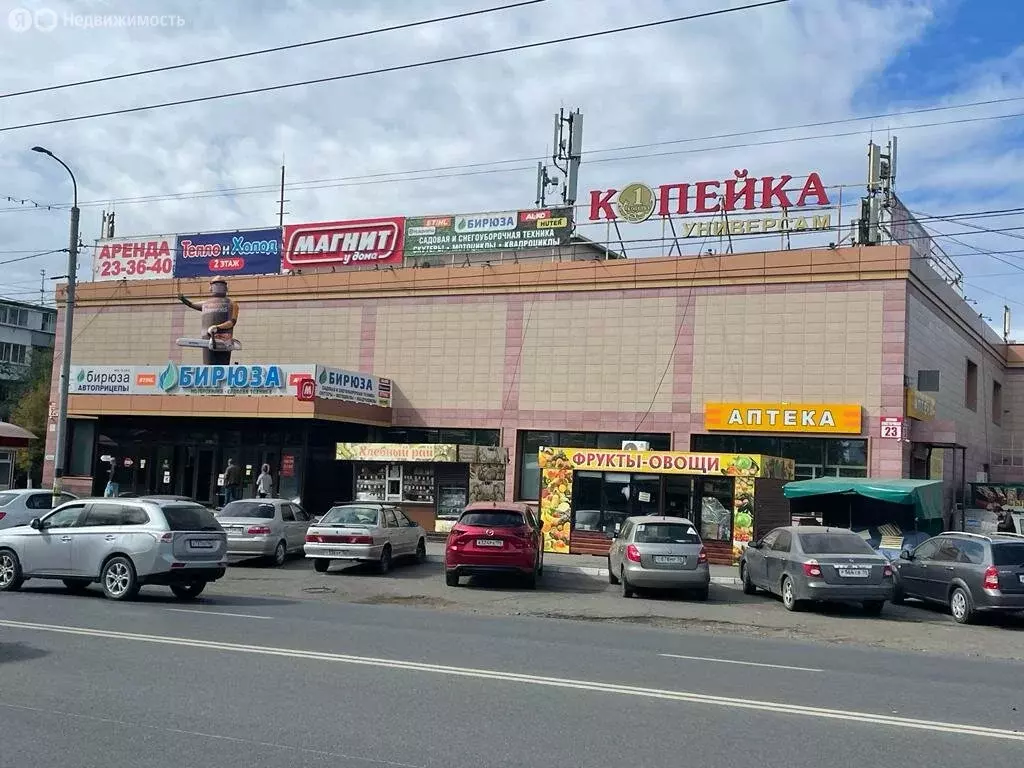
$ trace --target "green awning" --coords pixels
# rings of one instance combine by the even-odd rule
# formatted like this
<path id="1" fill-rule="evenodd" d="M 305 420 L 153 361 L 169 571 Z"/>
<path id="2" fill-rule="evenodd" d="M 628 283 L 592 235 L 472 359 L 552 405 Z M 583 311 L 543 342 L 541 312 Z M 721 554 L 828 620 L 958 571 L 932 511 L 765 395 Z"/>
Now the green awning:
<path id="1" fill-rule="evenodd" d="M 816 496 L 840 494 L 852 494 L 886 502 L 903 505 L 913 505 L 915 509 L 915 517 L 920 520 L 941 519 L 943 495 L 941 482 L 928 480 L 857 478 L 845 478 L 823 477 L 809 480 L 789 482 L 784 487 L 784 497 L 791 499 L 800 499 Z"/>

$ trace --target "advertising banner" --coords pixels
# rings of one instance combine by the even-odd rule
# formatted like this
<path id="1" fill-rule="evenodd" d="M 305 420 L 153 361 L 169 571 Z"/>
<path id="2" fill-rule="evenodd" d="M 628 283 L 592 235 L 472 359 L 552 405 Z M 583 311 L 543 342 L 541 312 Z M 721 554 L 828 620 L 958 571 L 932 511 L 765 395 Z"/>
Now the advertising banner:
<path id="1" fill-rule="evenodd" d="M 121 238 L 97 240 L 94 252 L 93 265 L 93 280 L 98 281 L 159 279 L 172 277 L 177 243 L 177 235 L 162 235 L 143 237 Z"/>
<path id="2" fill-rule="evenodd" d="M 296 396 L 298 383 L 304 378 L 311 378 L 315 369 L 315 364 L 283 365 L 191 365 L 169 362 L 164 365 L 144 366 L 72 366 L 69 387 L 70 394 L 181 395 L 227 395 Z"/>
<path id="3" fill-rule="evenodd" d="M 705 429 L 711 431 L 740 431 L 845 434 L 860 434 L 862 430 L 862 407 L 856 404 L 808 403 L 726 403 L 705 403 Z"/>
<path id="4" fill-rule="evenodd" d="M 174 265 L 174 278 L 210 277 L 217 275 L 252 275 L 281 273 L 281 231 L 278 227 L 258 230 L 226 232 L 212 232 L 178 236 Z"/>
<path id="5" fill-rule="evenodd" d="M 458 252 L 517 250 L 539 247 L 552 247 L 568 243 L 572 227 L 571 208 L 546 208 L 536 210 L 423 217 L 406 219 L 405 252 L 407 257 L 437 255 Z"/>
<path id="6" fill-rule="evenodd" d="M 282 231 L 283 255 L 283 266 L 287 269 L 297 269 L 317 267 L 340 267 L 345 268 L 361 266 L 388 265 L 401 266 L 403 259 L 403 243 L 405 219 L 401 217 L 383 218 L 286 225 Z"/>
<path id="7" fill-rule="evenodd" d="M 336 461 L 406 462 L 456 462 L 457 446 L 453 444 L 402 444 L 380 443 L 336 443 Z"/>
<path id="8" fill-rule="evenodd" d="M 317 365 L 315 371 L 315 398 L 334 400 L 391 408 L 391 381 L 388 379 L 346 370 Z"/>

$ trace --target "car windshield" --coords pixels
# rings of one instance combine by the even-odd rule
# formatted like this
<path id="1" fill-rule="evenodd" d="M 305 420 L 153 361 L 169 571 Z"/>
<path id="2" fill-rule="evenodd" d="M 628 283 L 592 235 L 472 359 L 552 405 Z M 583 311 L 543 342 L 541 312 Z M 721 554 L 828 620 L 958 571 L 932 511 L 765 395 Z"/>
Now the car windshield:
<path id="1" fill-rule="evenodd" d="M 800 532 L 798 536 L 803 553 L 814 555 L 851 554 L 860 554 L 871 555 L 876 553 L 866 541 L 855 534 L 851 533 L 820 532 L 812 533 L 806 533 Z"/>
<path id="2" fill-rule="evenodd" d="M 638 525 L 635 534 L 635 543 L 664 544 L 700 544 L 700 539 L 694 527 L 688 524 L 674 523 L 647 523 Z"/>
<path id="3" fill-rule="evenodd" d="M 271 504 L 254 501 L 233 501 L 224 506 L 220 512 L 218 517 L 273 519 L 275 515 L 274 506 Z"/>
<path id="4" fill-rule="evenodd" d="M 993 556 L 993 564 L 998 566 L 1015 565 L 1020 565 L 1024 566 L 1024 542 L 1015 542 L 1011 543 L 998 543 L 992 546 Z"/>
<path id="5" fill-rule="evenodd" d="M 223 530 L 212 512 L 205 507 L 195 504 L 186 504 L 162 506 L 162 511 L 167 521 L 169 530 L 174 531 L 219 531 Z"/>
<path id="6" fill-rule="evenodd" d="M 488 511 L 484 512 L 469 512 L 464 514 L 460 520 L 461 524 L 468 526 L 493 528 L 506 527 L 521 527 L 525 524 L 521 513 L 510 511 Z"/>
<path id="7" fill-rule="evenodd" d="M 19 495 L 15 493 L 0 493 L 0 507 L 6 506 L 8 504 L 14 501 Z"/>
<path id="8" fill-rule="evenodd" d="M 376 527 L 379 522 L 380 511 L 374 507 L 354 506 L 345 506 L 331 508 L 320 521 L 319 525 Z"/>

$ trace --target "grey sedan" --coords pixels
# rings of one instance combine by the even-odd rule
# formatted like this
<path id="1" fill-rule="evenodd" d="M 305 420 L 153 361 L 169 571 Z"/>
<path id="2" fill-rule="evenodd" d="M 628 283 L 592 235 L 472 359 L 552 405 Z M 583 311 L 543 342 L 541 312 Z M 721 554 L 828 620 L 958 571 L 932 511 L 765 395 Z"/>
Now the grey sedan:
<path id="1" fill-rule="evenodd" d="M 684 589 L 693 591 L 699 599 L 706 600 L 709 594 L 710 574 L 706 551 L 694 524 L 686 518 L 660 516 L 629 517 L 622 526 L 617 537 L 612 543 L 608 557 L 608 573 L 610 584 L 621 584 L 623 597 L 632 597 L 637 588 Z"/>
<path id="2" fill-rule="evenodd" d="M 748 545 L 740 560 L 740 576 L 745 594 L 754 594 L 758 588 L 781 595 L 784 607 L 791 611 L 800 610 L 808 601 L 861 602 L 867 614 L 879 615 L 886 600 L 892 600 L 894 585 L 892 567 L 888 560 L 875 552 L 865 540 L 848 529 L 800 526 L 776 528 L 762 538 Z"/>
<path id="3" fill-rule="evenodd" d="M 0 530 L 22 525 L 28 525 L 33 518 L 40 517 L 48 511 L 53 508 L 53 499 L 52 490 L 46 489 L 14 489 L 0 492 Z M 64 492 L 58 497 L 58 505 L 77 499 L 75 495 Z"/>
<path id="4" fill-rule="evenodd" d="M 227 534 L 228 556 L 232 558 L 266 558 L 275 566 L 283 565 L 289 553 L 302 552 L 307 531 L 311 523 L 309 516 L 303 508 L 291 501 L 282 499 L 245 499 L 228 503 L 217 513 L 217 519 Z"/>

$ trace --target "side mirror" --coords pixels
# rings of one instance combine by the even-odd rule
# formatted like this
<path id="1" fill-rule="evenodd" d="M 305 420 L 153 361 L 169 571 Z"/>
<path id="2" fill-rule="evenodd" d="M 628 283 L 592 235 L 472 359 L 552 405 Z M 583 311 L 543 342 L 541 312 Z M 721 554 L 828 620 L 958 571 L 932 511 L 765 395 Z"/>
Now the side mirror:
<path id="1" fill-rule="evenodd" d="M 42 526 L 40 518 L 33 518 L 30 523 L 30 528 L 37 530 L 41 530 Z"/>
<path id="2" fill-rule="evenodd" d="M 901 550 L 899 557 L 901 560 L 910 561 L 914 559 L 913 554 L 908 550 Z"/>
<path id="3" fill-rule="evenodd" d="M 758 541 L 753 541 L 749 542 L 748 547 L 754 549 L 760 549 L 762 545 L 761 540 L 756 540 Z"/>

